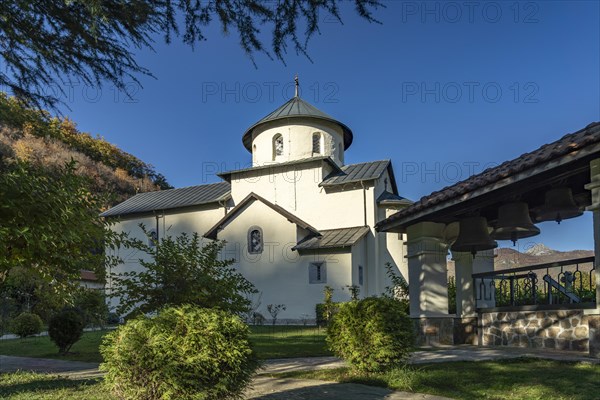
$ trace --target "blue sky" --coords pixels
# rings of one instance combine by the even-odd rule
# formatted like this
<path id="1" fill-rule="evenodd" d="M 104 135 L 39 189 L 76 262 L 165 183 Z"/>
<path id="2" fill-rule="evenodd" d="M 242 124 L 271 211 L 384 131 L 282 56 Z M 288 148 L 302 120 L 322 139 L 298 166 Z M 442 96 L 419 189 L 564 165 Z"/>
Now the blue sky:
<path id="1" fill-rule="evenodd" d="M 354 131 L 354 142 L 346 154 L 346 163 L 392 158 L 400 194 L 414 200 L 491 166 L 516 157 L 600 119 L 600 9 L 597 1 L 489 2 L 440 2 L 384 1 L 387 6 L 374 14 L 383 24 L 370 24 L 356 16 L 348 3 L 342 6 L 343 25 L 326 15 L 321 16 L 321 34 L 312 38 L 309 49 L 312 61 L 290 50 L 285 65 L 257 53 L 255 67 L 239 46 L 236 35 L 224 37 L 216 24 L 206 30 L 207 40 L 193 50 L 175 41 L 170 46 L 157 36 L 155 51 L 140 51 L 138 61 L 153 72 L 157 79 L 141 77 L 142 88 L 130 84 L 133 103 L 108 85 L 100 91 L 76 85 L 64 111 L 81 129 L 101 136 L 156 167 L 176 187 L 215 182 L 214 172 L 249 165 L 250 155 L 240 143 L 245 129 L 293 96 L 293 75 L 299 73 L 303 98 L 348 125 Z M 560 224 L 542 224 L 543 234 L 519 245 L 524 246 L 542 242 L 556 249 L 593 248 L 591 215 Z"/>

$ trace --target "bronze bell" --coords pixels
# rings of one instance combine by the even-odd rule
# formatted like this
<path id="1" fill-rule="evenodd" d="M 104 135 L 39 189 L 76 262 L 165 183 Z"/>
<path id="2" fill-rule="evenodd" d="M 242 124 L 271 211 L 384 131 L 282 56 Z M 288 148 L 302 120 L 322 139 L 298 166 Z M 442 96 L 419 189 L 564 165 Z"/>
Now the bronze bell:
<path id="1" fill-rule="evenodd" d="M 536 221 L 540 222 L 553 220 L 559 223 L 563 220 L 580 216 L 580 215 L 584 214 L 576 204 L 573 198 L 572 191 L 569 187 L 560 187 L 549 190 L 545 194 L 545 204 L 536 214 Z"/>
<path id="2" fill-rule="evenodd" d="M 497 240 L 511 240 L 514 246 L 518 239 L 534 236 L 540 234 L 540 229 L 534 225 L 530 217 L 529 212 L 528 204 L 524 202 L 514 202 L 500 206 L 498 212 L 498 222 L 496 227 L 492 233 L 492 237 Z"/>
<path id="3" fill-rule="evenodd" d="M 474 257 L 477 251 L 489 250 L 497 247 L 497 243 L 489 236 L 487 221 L 484 217 L 467 217 L 459 221 L 459 229 L 458 236 L 451 248 L 452 251 L 461 252 L 470 252 Z"/>

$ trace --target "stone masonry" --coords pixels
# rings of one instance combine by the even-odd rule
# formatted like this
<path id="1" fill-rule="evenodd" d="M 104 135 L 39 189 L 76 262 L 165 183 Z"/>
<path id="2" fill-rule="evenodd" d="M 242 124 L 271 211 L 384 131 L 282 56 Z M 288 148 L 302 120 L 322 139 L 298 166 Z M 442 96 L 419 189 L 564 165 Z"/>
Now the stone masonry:
<path id="1" fill-rule="evenodd" d="M 493 345 L 568 350 L 588 352 L 589 348 L 589 339 L 588 316 L 584 314 L 582 310 L 566 310 L 562 311 L 530 311 L 508 312 L 494 312 L 481 314 L 482 322 L 482 345 L 487 346 Z"/>

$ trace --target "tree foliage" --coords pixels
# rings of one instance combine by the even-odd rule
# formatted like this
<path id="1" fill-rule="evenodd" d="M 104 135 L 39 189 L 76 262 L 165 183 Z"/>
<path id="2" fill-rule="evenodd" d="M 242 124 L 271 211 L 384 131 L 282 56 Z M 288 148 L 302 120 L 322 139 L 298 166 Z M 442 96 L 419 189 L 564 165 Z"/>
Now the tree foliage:
<path id="1" fill-rule="evenodd" d="M 102 247 L 109 244 L 114 236 L 104 221 L 97 217 L 103 200 L 89 191 L 87 179 L 74 173 L 74 163 L 70 163 L 55 171 L 49 171 L 34 167 L 23 162 L 0 165 L 0 244 L 0 283 L 4 280 L 8 272 L 15 267 L 31 268 L 40 278 L 52 283 L 55 290 L 65 289 L 75 280 L 79 279 L 81 269 L 93 270 L 101 278 L 104 274 L 104 259 Z"/>
<path id="2" fill-rule="evenodd" d="M 219 254 L 225 242 L 212 241 L 202 245 L 198 233 L 190 235 L 183 233 L 176 237 L 166 236 L 153 246 L 139 240 L 131 239 L 124 242 L 122 246 L 140 252 L 139 264 L 144 268 L 139 271 L 116 272 L 112 274 L 112 296 L 121 299 L 117 311 L 121 315 L 156 312 L 166 306 L 176 306 L 184 304 L 191 304 L 206 308 L 216 308 L 240 314 L 248 311 L 250 304 L 249 295 L 257 292 L 253 285 L 231 266 L 233 260 L 221 260 Z M 151 238 L 149 232 L 141 226 L 147 236 Z"/>
<path id="3" fill-rule="evenodd" d="M 0 153 L 22 159 L 39 159 L 44 166 L 51 163 L 39 153 L 46 149 L 50 149 L 55 152 L 65 152 L 77 159 L 79 163 L 78 168 L 90 163 L 87 175 L 93 177 L 97 181 L 125 180 L 128 185 L 116 185 L 113 189 L 106 184 L 97 188 L 101 191 L 115 190 L 120 191 L 128 191 L 130 196 L 138 191 L 146 191 L 172 188 L 162 174 L 156 172 L 153 166 L 122 150 L 100 137 L 79 131 L 74 122 L 66 118 L 51 118 L 48 112 L 29 108 L 21 101 L 14 97 L 8 97 L 5 93 L 0 93 L 0 120 L 4 127 L 13 129 L 0 138 L 4 145 L 13 149 L 0 149 Z M 124 172 L 125 177 L 120 177 L 119 171 Z M 54 144 L 54 142 L 65 145 L 61 147 Z M 79 152 L 85 157 L 77 157 Z M 109 170 L 105 172 L 99 165 Z M 36 151 L 36 147 L 41 148 L 42 151 Z M 30 138 L 37 139 L 38 144 Z M 147 179 L 151 184 L 144 183 Z M 126 186 L 120 190 L 120 186 Z"/>
<path id="4" fill-rule="evenodd" d="M 137 82 L 140 74 L 150 75 L 150 71 L 136 63 L 134 52 L 143 48 L 152 48 L 155 36 L 163 35 L 167 43 L 175 36 L 181 36 L 184 43 L 192 46 L 207 39 L 204 32 L 215 19 L 224 33 L 237 32 L 241 48 L 252 58 L 255 51 L 283 61 L 289 43 L 296 52 L 307 55 L 308 40 L 319 31 L 319 17 L 327 13 L 341 22 L 339 6 L 344 0 L 282 0 L 269 2 L 261 0 L 135 0 L 131 1 L 111 0 L 50 0 L 46 1 L 0 1 L 0 57 L 4 64 L 0 76 L 0 85 L 7 87 L 13 94 L 30 105 L 56 106 L 59 97 L 48 89 L 56 88 L 64 94 L 63 82 L 71 82 L 74 78 L 86 85 L 100 86 L 103 80 L 126 92 L 126 80 Z M 378 0 L 353 0 L 356 13 L 368 21 L 375 22 L 372 12 L 382 5 Z M 271 44 L 265 45 L 263 35 L 265 29 L 270 30 Z"/>

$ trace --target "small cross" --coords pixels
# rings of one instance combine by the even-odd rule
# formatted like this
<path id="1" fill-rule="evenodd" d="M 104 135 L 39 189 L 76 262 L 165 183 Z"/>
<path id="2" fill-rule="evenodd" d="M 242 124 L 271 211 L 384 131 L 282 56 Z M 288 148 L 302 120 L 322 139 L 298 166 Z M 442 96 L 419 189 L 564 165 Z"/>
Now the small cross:
<path id="1" fill-rule="evenodd" d="M 298 97 L 299 91 L 299 81 L 298 74 L 296 74 L 294 79 L 295 83 L 295 97 Z"/>

